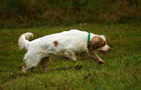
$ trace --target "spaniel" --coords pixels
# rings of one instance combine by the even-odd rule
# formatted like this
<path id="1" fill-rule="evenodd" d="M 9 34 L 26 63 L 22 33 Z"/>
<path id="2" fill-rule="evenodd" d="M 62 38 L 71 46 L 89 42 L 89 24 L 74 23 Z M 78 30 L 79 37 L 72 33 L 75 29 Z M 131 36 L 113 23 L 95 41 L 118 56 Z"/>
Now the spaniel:
<path id="1" fill-rule="evenodd" d="M 26 48 L 27 52 L 24 57 L 24 60 L 25 64 L 22 68 L 22 70 L 25 74 L 29 68 L 30 69 L 31 69 L 39 64 L 40 64 L 43 66 L 43 70 L 45 70 L 49 62 L 50 57 L 63 57 L 69 59 L 73 61 L 76 61 L 77 59 L 76 55 L 78 54 L 85 53 L 92 58 L 97 61 L 101 64 L 102 64 L 105 62 L 93 51 L 98 50 L 100 53 L 105 54 L 106 54 L 106 52 L 111 50 L 112 49 L 108 46 L 104 35 L 99 35 L 91 33 L 85 32 L 87 31 L 82 31 L 74 29 L 73 29 L 69 31 L 64 31 L 60 33 L 57 33 L 49 35 L 36 39 L 32 41 L 28 41 L 29 37 L 33 37 L 33 34 L 29 32 L 26 33 L 21 35 L 19 38 L 18 44 L 21 50 L 22 49 Z"/>

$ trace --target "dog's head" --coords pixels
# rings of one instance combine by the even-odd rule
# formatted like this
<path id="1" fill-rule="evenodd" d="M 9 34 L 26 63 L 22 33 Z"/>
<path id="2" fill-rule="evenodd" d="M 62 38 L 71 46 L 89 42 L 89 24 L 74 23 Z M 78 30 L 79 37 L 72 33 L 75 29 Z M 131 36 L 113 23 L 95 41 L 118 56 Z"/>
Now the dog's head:
<path id="1" fill-rule="evenodd" d="M 111 50 L 111 49 L 107 44 L 106 39 L 104 35 L 99 35 L 92 37 L 90 41 L 90 49 L 97 50 L 101 53 L 104 54 L 106 54 L 106 52 Z"/>

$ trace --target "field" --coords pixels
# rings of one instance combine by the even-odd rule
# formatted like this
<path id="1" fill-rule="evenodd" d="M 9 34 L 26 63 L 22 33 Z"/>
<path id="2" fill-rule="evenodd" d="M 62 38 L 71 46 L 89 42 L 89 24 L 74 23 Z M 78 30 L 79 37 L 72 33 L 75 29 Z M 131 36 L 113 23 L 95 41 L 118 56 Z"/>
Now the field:
<path id="1" fill-rule="evenodd" d="M 112 25 L 92 24 L 88 24 L 84 25 L 62 26 L 50 27 L 30 28 L 8 29 L 1 29 L 0 32 L 0 89 L 3 90 L 59 90 L 141 90 L 141 26 L 133 24 L 116 24 Z M 34 32 L 34 39 L 45 35 L 63 31 L 75 28 L 99 34 L 103 34 L 106 35 L 108 44 L 111 46 L 112 50 L 105 55 L 103 55 L 97 52 L 100 57 L 105 60 L 105 64 L 101 65 L 94 61 L 88 58 L 83 58 L 79 57 L 78 61 L 74 62 L 69 61 L 56 58 L 52 58 L 46 72 L 41 72 L 41 66 L 36 67 L 32 73 L 29 69 L 28 74 L 22 74 L 21 69 L 22 65 L 24 65 L 23 61 L 23 57 L 26 52 L 25 50 L 20 51 L 17 44 L 18 38 L 22 33 L 29 32 Z"/>

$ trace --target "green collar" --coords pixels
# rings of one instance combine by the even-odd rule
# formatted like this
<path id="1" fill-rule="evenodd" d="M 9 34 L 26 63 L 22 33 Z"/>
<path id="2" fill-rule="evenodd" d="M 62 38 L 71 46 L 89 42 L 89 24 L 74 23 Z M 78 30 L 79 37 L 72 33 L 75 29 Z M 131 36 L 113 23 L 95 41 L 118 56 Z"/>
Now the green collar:
<path id="1" fill-rule="evenodd" d="M 88 49 L 90 45 L 90 33 L 88 33 L 88 38 L 87 45 Z"/>

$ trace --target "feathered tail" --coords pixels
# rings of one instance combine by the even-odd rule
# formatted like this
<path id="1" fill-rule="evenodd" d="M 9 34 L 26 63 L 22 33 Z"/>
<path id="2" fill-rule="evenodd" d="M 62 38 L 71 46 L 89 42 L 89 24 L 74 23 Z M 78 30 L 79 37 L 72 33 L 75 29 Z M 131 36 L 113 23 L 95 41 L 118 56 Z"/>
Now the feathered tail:
<path id="1" fill-rule="evenodd" d="M 23 48 L 28 49 L 29 41 L 27 40 L 31 37 L 33 37 L 33 34 L 29 32 L 22 34 L 19 38 L 18 43 L 20 50 L 25 49 Z"/>

